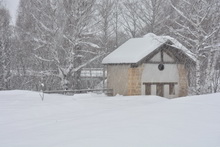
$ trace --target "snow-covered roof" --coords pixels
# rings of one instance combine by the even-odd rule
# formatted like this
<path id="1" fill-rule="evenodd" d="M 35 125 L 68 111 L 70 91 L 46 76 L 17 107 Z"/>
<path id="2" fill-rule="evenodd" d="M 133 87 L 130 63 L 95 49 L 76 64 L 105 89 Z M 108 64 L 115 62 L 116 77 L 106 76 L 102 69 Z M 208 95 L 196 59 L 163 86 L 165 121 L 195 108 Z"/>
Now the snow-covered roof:
<path id="1" fill-rule="evenodd" d="M 176 48 L 181 50 L 194 61 L 196 60 L 192 52 L 191 52 L 179 42 L 175 39 L 169 36 L 158 36 L 152 33 L 148 33 L 142 38 L 134 38 L 130 39 L 118 48 L 103 59 L 102 63 L 105 64 L 128 64 L 137 63 L 162 45 L 170 41 L 174 44 L 170 45 Z"/>

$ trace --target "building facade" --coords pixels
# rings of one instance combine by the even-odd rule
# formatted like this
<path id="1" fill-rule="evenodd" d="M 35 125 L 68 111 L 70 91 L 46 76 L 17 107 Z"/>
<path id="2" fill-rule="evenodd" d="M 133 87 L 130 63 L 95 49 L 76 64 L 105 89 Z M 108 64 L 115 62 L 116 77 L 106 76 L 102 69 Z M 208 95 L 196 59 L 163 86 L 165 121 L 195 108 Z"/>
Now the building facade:
<path id="1" fill-rule="evenodd" d="M 166 36 L 157 36 L 153 34 L 148 34 L 144 36 L 146 37 L 140 38 L 131 39 L 110 54 L 103 60 L 103 64 L 105 64 L 107 69 L 107 88 L 113 89 L 113 95 L 119 94 L 128 96 L 131 95 L 157 95 L 162 97 L 171 98 L 186 96 L 188 93 L 189 78 L 190 68 L 195 65 L 195 59 L 192 53 L 178 42 L 178 41 L 170 37 Z"/>

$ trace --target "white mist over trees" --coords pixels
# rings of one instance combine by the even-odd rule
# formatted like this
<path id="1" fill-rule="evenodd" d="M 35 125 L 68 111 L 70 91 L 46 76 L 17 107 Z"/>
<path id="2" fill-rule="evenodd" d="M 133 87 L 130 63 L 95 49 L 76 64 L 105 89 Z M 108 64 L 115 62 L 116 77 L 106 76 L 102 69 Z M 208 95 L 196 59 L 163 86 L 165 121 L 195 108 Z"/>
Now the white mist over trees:
<path id="1" fill-rule="evenodd" d="M 39 90 L 42 82 L 47 90 L 64 89 L 78 89 L 85 88 L 81 75 L 82 68 L 97 68 L 102 67 L 101 62 L 104 56 L 112 51 L 128 39 L 134 37 L 140 37 L 150 32 L 160 35 L 169 35 L 176 38 L 196 55 L 196 68 L 191 78 L 195 84 L 191 85 L 192 93 L 198 94 L 215 92 L 219 91 L 220 69 L 220 4 L 219 0 L 115 0 L 20 0 L 17 20 L 15 26 L 10 26 L 10 17 L 8 11 L 0 4 L 0 88 L 5 89 L 18 89 Z"/>

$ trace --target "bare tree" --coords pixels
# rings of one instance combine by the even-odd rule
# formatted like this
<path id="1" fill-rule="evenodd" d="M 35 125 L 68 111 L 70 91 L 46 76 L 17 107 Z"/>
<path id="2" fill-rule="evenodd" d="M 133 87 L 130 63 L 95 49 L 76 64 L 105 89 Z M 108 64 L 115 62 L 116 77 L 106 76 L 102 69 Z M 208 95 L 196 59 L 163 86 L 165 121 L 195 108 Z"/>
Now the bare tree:
<path id="1" fill-rule="evenodd" d="M 100 47 L 105 48 L 103 49 L 108 53 L 110 48 L 114 48 L 114 46 L 112 42 L 114 34 L 114 24 L 113 20 L 114 16 L 114 11 L 113 7 L 115 6 L 113 0 L 101 0 L 97 5 L 98 17 L 99 21 L 98 26 L 99 24 L 99 31 L 98 36 L 100 36 L 98 41 L 100 42 Z"/>
<path id="2" fill-rule="evenodd" d="M 123 27 L 125 31 L 130 37 L 134 38 L 138 37 L 139 34 L 143 27 L 141 22 L 140 21 L 139 16 L 137 12 L 140 4 L 138 1 L 129 0 L 124 2 L 123 1 L 122 10 L 121 8 L 122 13 L 123 23 Z"/>
<path id="3" fill-rule="evenodd" d="M 171 19 L 170 15 L 171 11 L 169 9 L 170 6 L 167 0 L 141 0 L 137 10 L 134 11 L 137 13 L 138 13 L 138 18 L 142 21 L 143 27 L 142 31 L 142 35 L 146 34 L 147 32 L 151 32 L 157 34 L 165 34 L 168 32 L 165 32 L 166 21 L 169 19 Z"/>
<path id="4" fill-rule="evenodd" d="M 12 49 L 11 48 L 11 39 L 10 39 L 12 36 L 12 29 L 10 25 L 10 18 L 9 11 L 1 5 L 1 2 L 0 5 L 0 89 L 1 87 L 4 89 L 10 89 L 11 71 L 11 59 L 10 61 Z"/>
<path id="5" fill-rule="evenodd" d="M 45 77 L 53 77 L 53 79 L 60 79 L 60 84 L 63 89 L 74 88 L 80 88 L 80 73 L 82 68 L 93 61 L 99 58 L 102 54 L 97 45 L 91 42 L 91 38 L 93 37 L 94 33 L 95 22 L 94 15 L 94 0 L 58 0 L 29 0 L 29 5 L 25 4 L 23 0 L 21 0 L 20 5 L 24 10 L 30 9 L 27 11 L 22 11 L 21 15 L 18 19 L 17 26 L 21 33 L 20 37 L 27 36 L 27 40 L 21 44 L 22 47 L 28 44 L 27 51 L 28 49 L 33 58 L 31 62 L 32 64 L 29 70 L 32 74 L 37 72 Z"/>

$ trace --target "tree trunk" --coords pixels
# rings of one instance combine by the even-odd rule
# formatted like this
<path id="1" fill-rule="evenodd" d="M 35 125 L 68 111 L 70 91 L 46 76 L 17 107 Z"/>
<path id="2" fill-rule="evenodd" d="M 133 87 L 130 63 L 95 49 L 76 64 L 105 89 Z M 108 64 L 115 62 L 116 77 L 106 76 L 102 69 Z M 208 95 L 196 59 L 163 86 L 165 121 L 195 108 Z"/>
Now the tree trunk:
<path id="1" fill-rule="evenodd" d="M 199 49 L 196 50 L 197 54 L 196 67 L 196 94 L 199 95 L 201 94 L 201 85 L 200 87 L 201 83 L 201 73 L 200 69 L 201 71 L 200 58 Z"/>

